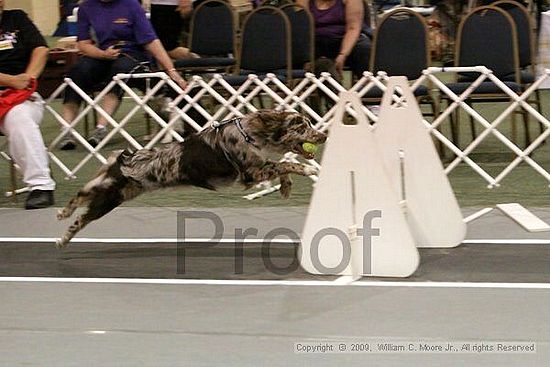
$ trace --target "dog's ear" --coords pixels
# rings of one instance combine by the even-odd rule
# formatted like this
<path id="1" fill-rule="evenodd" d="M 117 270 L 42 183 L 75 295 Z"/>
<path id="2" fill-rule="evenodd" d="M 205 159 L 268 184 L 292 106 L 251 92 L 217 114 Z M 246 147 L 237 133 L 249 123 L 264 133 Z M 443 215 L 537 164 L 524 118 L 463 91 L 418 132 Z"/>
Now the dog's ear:
<path id="1" fill-rule="evenodd" d="M 289 113 L 288 112 L 284 112 L 264 109 L 256 112 L 255 115 L 256 118 L 263 126 L 268 128 L 283 123 Z"/>
<path id="2" fill-rule="evenodd" d="M 301 124 L 305 122 L 309 122 L 309 121 L 304 115 L 294 112 L 290 112 L 286 115 L 285 120 L 285 122 L 290 125 L 296 125 Z"/>
<path id="3" fill-rule="evenodd" d="M 278 127 L 274 129 L 271 135 L 271 140 L 275 142 L 276 142 L 280 141 L 282 136 L 285 134 L 286 130 L 286 129 L 282 127 Z"/>

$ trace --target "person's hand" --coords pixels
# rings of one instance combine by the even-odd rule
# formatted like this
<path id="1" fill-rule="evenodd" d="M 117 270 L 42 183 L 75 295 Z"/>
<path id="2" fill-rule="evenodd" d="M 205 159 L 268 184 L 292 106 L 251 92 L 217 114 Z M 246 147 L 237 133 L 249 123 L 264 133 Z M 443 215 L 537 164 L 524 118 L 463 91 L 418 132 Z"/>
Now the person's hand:
<path id="1" fill-rule="evenodd" d="M 344 54 L 340 54 L 336 57 L 335 62 L 335 68 L 340 78 L 342 78 L 344 66 L 345 65 L 346 57 Z"/>
<path id="2" fill-rule="evenodd" d="M 118 58 L 120 54 L 120 49 L 116 49 L 114 46 L 110 46 L 110 47 L 104 50 L 103 53 L 103 58 L 107 59 L 111 59 L 113 60 Z"/>
<path id="3" fill-rule="evenodd" d="M 33 77 L 29 74 L 23 73 L 22 74 L 14 75 L 10 78 L 10 81 L 8 86 L 13 88 L 16 89 L 26 89 L 30 88 Z"/>
<path id="4" fill-rule="evenodd" d="M 175 69 L 171 69 L 167 71 L 168 76 L 171 76 L 169 77 L 181 87 L 179 88 L 185 89 L 187 85 L 186 81 L 182 78 L 180 74 Z"/>

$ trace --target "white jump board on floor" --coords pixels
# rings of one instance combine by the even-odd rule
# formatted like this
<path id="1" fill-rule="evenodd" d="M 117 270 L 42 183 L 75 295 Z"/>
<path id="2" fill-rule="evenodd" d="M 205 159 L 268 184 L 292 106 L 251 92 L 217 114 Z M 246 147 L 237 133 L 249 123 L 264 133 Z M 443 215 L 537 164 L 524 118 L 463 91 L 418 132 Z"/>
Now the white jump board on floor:
<path id="1" fill-rule="evenodd" d="M 525 229 L 530 232 L 535 232 L 550 231 L 550 226 L 518 203 L 509 203 L 507 204 L 498 204 L 497 207 L 499 209 L 514 220 Z"/>

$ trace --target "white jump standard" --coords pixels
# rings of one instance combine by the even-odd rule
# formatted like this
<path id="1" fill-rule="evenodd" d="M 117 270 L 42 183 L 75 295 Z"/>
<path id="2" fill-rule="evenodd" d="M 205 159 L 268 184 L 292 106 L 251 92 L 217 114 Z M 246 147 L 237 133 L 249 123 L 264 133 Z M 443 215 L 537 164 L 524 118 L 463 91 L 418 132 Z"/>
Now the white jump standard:
<path id="1" fill-rule="evenodd" d="M 467 227 L 428 130 L 423 123 L 419 107 L 405 77 L 391 77 L 381 105 L 379 120 L 375 125 L 369 124 L 358 96 L 352 92 L 341 93 L 321 164 L 322 169 L 315 187 L 303 232 L 299 258 L 303 268 L 310 273 L 335 275 L 407 277 L 414 273 L 419 263 L 419 255 L 416 247 L 455 247 L 464 240 Z M 344 110 L 351 107 L 356 114 L 357 124 L 347 125 L 343 123 Z"/>

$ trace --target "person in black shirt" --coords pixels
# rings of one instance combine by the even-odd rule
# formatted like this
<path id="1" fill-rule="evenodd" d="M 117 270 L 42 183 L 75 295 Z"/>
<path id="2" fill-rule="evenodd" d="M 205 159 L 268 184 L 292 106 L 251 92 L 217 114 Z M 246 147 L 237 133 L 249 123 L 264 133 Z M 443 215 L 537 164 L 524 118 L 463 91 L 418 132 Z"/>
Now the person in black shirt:
<path id="1" fill-rule="evenodd" d="M 48 207 L 54 204 L 53 194 L 55 187 L 55 183 L 51 177 L 48 162 L 48 157 L 39 126 L 43 116 L 43 100 L 37 93 L 33 93 L 25 102 L 16 105 L 8 111 L 0 122 L 0 130 L 8 139 L 11 157 L 22 169 L 24 182 L 28 185 L 31 191 L 25 202 L 25 209 L 36 209 Z M 29 89 L 32 82 L 38 78 L 45 66 L 49 52 L 46 42 L 36 27 L 24 12 L 20 10 L 4 10 L 4 0 L 0 0 L 0 89 L 10 88 L 20 90 Z"/>
<path id="2" fill-rule="evenodd" d="M 197 58 L 199 56 L 189 51 L 189 49 L 180 45 L 180 38 L 186 26 L 187 21 L 191 18 L 193 7 L 198 5 L 194 3 L 200 0 L 150 0 L 150 21 L 159 39 L 169 55 L 173 59 Z"/>

